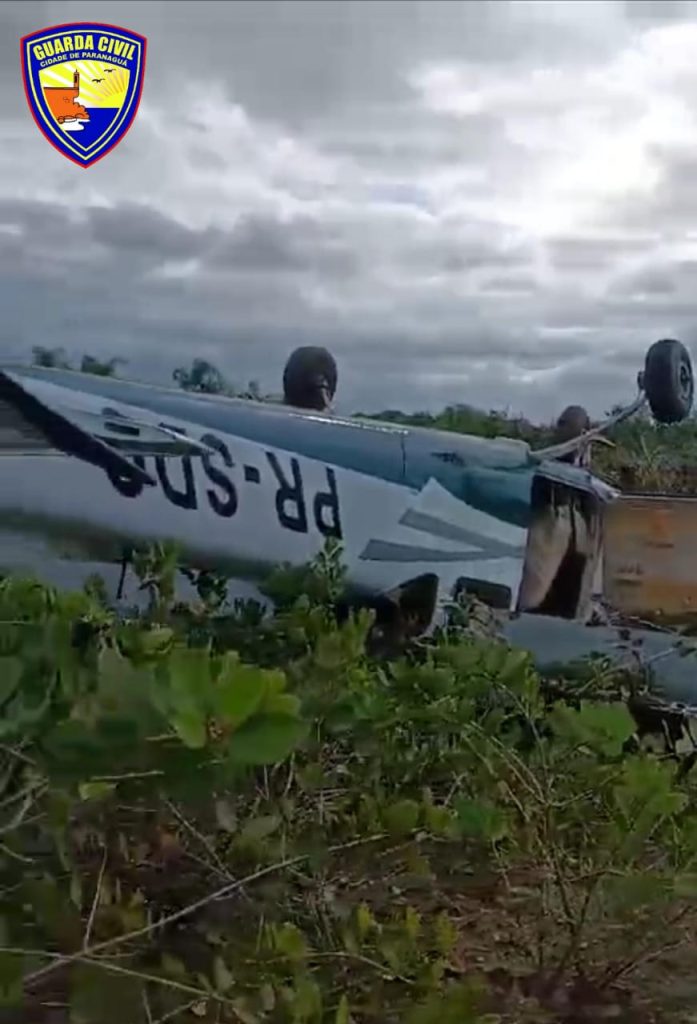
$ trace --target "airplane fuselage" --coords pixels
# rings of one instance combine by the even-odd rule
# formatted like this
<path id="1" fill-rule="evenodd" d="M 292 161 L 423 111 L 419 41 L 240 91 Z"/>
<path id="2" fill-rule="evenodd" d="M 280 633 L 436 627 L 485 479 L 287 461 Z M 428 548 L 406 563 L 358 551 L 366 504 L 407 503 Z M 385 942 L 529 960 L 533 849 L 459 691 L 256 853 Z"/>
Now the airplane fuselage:
<path id="1" fill-rule="evenodd" d="M 249 578 L 258 578 L 278 563 L 303 564 L 319 552 L 328 537 L 341 543 L 351 586 L 369 593 L 387 590 L 423 573 L 436 573 L 446 592 L 463 576 L 506 585 L 514 605 L 523 573 L 533 479 L 543 473 L 588 493 L 602 492 L 603 485 L 584 471 L 568 466 L 536 464 L 522 441 L 484 439 L 359 419 L 343 418 L 274 405 L 195 394 L 61 371 L 21 370 L 21 382 L 40 400 L 68 407 L 75 396 L 98 411 L 130 413 L 146 410 L 162 423 L 206 444 L 210 451 L 202 456 L 138 455 L 134 460 L 154 478 L 155 486 L 122 477 L 65 454 L 6 454 L 0 460 L 0 525 L 33 530 L 69 548 L 77 556 L 117 559 L 124 545 L 168 538 L 180 543 L 188 560 Z"/>

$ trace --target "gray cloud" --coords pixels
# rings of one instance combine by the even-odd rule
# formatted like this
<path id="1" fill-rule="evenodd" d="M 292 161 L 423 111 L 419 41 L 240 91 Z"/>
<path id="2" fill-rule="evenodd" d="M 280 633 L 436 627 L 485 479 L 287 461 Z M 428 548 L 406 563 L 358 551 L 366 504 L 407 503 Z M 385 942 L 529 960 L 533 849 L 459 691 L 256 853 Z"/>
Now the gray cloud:
<path id="1" fill-rule="evenodd" d="M 633 392 L 634 374 L 650 341 L 670 333 L 696 343 L 697 165 L 688 141 L 697 131 L 697 5 L 606 2 L 450 2 L 446 0 L 356 0 L 166 4 L 158 2 L 36 3 L 0 4 L 0 78 L 4 100 L 0 123 L 0 346 L 15 358 L 39 343 L 128 358 L 130 373 L 166 381 L 173 367 L 197 354 L 212 360 L 239 383 L 253 377 L 276 389 L 287 353 L 298 343 L 328 344 L 338 356 L 342 408 L 429 407 L 460 400 L 549 418 L 572 398 L 600 412 Z M 127 140 L 86 172 L 48 148 L 29 115 L 18 74 L 18 36 L 46 25 L 91 18 L 124 25 L 149 36 L 144 102 Z"/>
<path id="2" fill-rule="evenodd" d="M 651 228 L 659 230 L 664 237 L 681 237 L 688 231 L 697 231 L 697 195 L 695 191 L 695 182 L 697 174 L 697 155 L 692 147 L 686 140 L 683 144 L 654 146 L 652 151 L 657 181 L 651 193 L 641 201 L 637 198 L 629 197 L 619 204 L 614 216 L 630 229 L 644 231 Z M 690 91 L 693 99 L 697 101 L 697 75 Z"/>
<path id="3" fill-rule="evenodd" d="M 673 270 L 647 269 L 619 279 L 611 286 L 610 293 L 621 298 L 625 296 L 630 298 L 650 296 L 673 296 L 677 288 L 675 268 Z"/>
<path id="4" fill-rule="evenodd" d="M 548 243 L 547 250 L 552 265 L 555 269 L 576 271 L 591 270 L 600 266 L 605 267 L 611 266 L 618 258 L 644 253 L 652 240 L 645 237 L 634 237 L 628 235 L 624 237 L 558 237 Z"/>
<path id="5" fill-rule="evenodd" d="M 653 25 L 673 21 L 691 21 L 697 13 L 697 5 L 691 0 L 624 0 L 624 8 L 627 15 L 631 20 L 641 24 Z"/>
<path id="6" fill-rule="evenodd" d="M 285 225 L 268 217 L 252 216 L 241 220 L 233 230 L 222 235 L 218 243 L 210 247 L 207 256 L 207 263 L 217 269 L 226 269 L 265 274 L 321 270 L 325 274 L 338 274 L 351 275 L 357 267 L 358 256 L 339 236 L 326 229 L 321 222 L 304 217 Z"/>
<path id="7" fill-rule="evenodd" d="M 540 287 L 540 282 L 533 274 L 527 273 L 498 275 L 487 278 L 482 285 L 482 292 L 487 293 L 514 294 L 519 293 L 533 293 L 538 291 Z"/>
<path id="8" fill-rule="evenodd" d="M 87 230 L 96 243 L 116 252 L 118 259 L 122 254 L 127 258 L 141 254 L 163 260 L 176 260 L 189 258 L 199 253 L 201 249 L 200 234 L 155 210 L 143 205 L 127 203 L 113 208 L 89 208 L 86 212 Z"/>

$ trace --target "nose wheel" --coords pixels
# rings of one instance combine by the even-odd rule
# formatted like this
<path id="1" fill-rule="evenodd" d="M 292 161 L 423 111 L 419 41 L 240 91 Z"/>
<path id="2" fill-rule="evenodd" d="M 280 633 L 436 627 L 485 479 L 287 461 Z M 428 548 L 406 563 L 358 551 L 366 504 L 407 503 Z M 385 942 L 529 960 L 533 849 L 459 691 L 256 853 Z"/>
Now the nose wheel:
<path id="1" fill-rule="evenodd" d="M 639 378 L 639 383 L 645 394 L 654 418 L 661 423 L 668 424 L 682 421 L 691 413 L 694 395 L 694 381 L 692 365 L 688 349 L 680 342 L 673 339 L 663 339 L 654 343 L 647 352 L 644 369 Z"/>

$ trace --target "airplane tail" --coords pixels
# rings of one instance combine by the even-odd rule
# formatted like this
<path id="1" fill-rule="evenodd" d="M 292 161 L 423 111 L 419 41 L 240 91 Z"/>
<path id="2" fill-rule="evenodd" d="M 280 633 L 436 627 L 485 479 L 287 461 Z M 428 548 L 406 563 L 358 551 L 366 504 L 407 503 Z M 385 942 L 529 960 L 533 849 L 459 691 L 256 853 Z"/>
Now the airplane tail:
<path id="1" fill-rule="evenodd" d="M 149 485 L 155 485 L 154 479 L 142 468 L 127 458 L 127 454 L 172 456 L 199 455 L 211 451 L 208 446 L 192 439 L 163 424 L 143 410 L 103 405 L 100 397 L 42 381 L 37 381 L 6 369 L 0 371 L 0 456 L 60 453 L 75 457 L 111 473 Z"/>

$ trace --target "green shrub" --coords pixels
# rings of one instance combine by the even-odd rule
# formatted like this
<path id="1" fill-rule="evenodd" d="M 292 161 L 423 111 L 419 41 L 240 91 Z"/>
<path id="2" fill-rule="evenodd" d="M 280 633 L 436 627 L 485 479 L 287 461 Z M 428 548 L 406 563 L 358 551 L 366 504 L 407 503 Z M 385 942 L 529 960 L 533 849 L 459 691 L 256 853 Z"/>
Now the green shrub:
<path id="1" fill-rule="evenodd" d="M 635 977 L 634 1003 L 644 994 L 664 998 L 649 965 L 689 944 L 697 884 L 697 820 L 694 784 L 676 761 L 649 754 L 634 739 L 635 724 L 621 698 L 585 686 L 581 701 L 539 678 L 528 656 L 465 622 L 390 662 L 376 661 L 366 652 L 372 617 L 363 612 L 338 623 L 333 613 L 341 583 L 340 553 L 333 548 L 300 574 L 281 569 L 270 584 L 280 603 L 274 616 L 242 604 L 225 608 L 216 578 L 193 574 L 199 598 L 187 606 L 174 603 L 172 581 L 177 557 L 166 545 L 139 559 L 138 569 L 152 599 L 146 613 L 117 619 L 93 580 L 85 593 L 59 593 L 34 581 L 9 578 L 0 584 L 0 879 L 1 909 L 0 995 L 11 1020 L 90 1022 L 182 1020 L 345 1024 L 572 1020 L 617 1016 L 629 977 Z"/>

